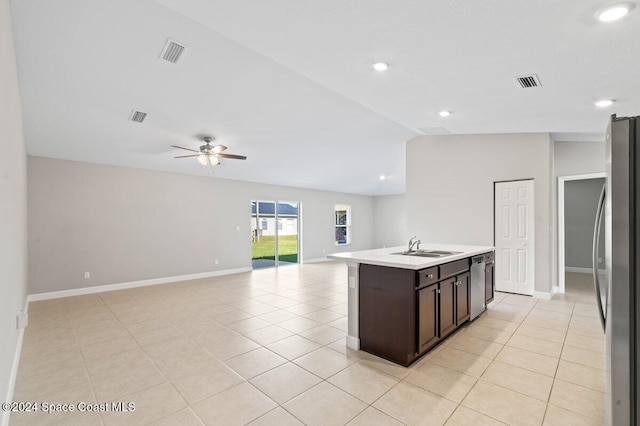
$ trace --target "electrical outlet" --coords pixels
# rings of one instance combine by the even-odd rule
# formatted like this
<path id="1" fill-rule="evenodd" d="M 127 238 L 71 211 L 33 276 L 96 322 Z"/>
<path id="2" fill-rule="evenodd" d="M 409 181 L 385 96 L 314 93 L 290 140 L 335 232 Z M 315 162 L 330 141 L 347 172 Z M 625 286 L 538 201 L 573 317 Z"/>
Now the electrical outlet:
<path id="1" fill-rule="evenodd" d="M 349 277 L 348 279 L 349 283 L 349 287 L 351 288 L 355 288 L 355 277 Z"/>
<path id="2" fill-rule="evenodd" d="M 323 249 L 322 252 L 324 254 L 326 254 L 326 249 Z"/>
<path id="3" fill-rule="evenodd" d="M 240 231 L 240 227 L 239 224 L 236 228 L 236 231 Z"/>
<path id="4" fill-rule="evenodd" d="M 219 264 L 219 259 L 216 258 L 214 262 L 216 266 L 217 265 Z"/>
<path id="5" fill-rule="evenodd" d="M 90 279 L 90 272 L 85 272 L 84 275 L 84 279 Z"/>

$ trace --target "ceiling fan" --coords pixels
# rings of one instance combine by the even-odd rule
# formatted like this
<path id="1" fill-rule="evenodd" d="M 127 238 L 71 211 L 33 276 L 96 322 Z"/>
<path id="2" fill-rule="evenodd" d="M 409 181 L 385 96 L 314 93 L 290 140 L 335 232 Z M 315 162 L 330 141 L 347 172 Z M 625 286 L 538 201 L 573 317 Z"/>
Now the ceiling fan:
<path id="1" fill-rule="evenodd" d="M 221 164 L 219 158 L 224 158 L 245 160 L 248 157 L 244 156 L 231 154 L 227 154 L 221 153 L 227 149 L 227 147 L 223 145 L 210 145 L 215 138 L 211 136 L 206 136 L 202 138 L 205 144 L 200 146 L 198 150 L 172 145 L 172 147 L 194 152 L 197 154 L 195 154 L 173 157 L 176 158 L 181 158 L 198 157 L 198 162 L 203 165 L 208 166 L 213 166 Z"/>

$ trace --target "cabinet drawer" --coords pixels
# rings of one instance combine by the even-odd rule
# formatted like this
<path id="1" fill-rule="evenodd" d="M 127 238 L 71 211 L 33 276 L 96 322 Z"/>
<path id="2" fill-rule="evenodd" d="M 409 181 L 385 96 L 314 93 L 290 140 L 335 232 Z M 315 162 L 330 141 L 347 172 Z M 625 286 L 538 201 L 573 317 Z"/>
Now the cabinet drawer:
<path id="1" fill-rule="evenodd" d="M 440 279 L 459 274 L 463 273 L 469 270 L 469 258 L 465 258 L 467 259 L 463 259 L 445 264 L 439 266 L 439 271 Z"/>
<path id="2" fill-rule="evenodd" d="M 425 269 L 418 271 L 418 275 L 417 286 L 421 287 L 438 281 L 438 267 L 433 267 Z"/>

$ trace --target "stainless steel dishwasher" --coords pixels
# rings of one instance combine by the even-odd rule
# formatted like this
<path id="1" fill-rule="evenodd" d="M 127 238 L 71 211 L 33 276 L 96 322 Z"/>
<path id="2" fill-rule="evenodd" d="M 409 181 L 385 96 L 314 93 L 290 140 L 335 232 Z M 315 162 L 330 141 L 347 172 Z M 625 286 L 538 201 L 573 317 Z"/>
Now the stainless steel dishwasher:
<path id="1" fill-rule="evenodd" d="M 473 256 L 471 261 L 470 276 L 470 293 L 470 320 L 474 320 L 478 316 L 486 309 L 485 282 L 485 277 L 486 255 L 482 253 L 481 255 Z"/>

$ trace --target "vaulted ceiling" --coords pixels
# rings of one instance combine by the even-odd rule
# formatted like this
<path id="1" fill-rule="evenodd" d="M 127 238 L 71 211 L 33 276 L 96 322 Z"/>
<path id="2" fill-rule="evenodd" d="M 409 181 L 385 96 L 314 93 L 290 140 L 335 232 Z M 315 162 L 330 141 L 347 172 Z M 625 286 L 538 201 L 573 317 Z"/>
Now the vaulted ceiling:
<path id="1" fill-rule="evenodd" d="M 422 133 L 419 128 L 442 127 L 452 133 L 551 132 L 558 139 L 601 139 L 609 114 L 640 115 L 640 11 L 636 9 L 620 22 L 602 24 L 593 15 L 604 3 L 592 0 L 568 0 L 548 2 L 482 0 L 439 1 L 333 0 L 135 0 L 13 0 L 13 9 L 28 154 L 41 156 L 207 176 L 208 171 L 194 159 L 173 159 L 182 153 L 169 145 L 197 148 L 203 135 L 213 135 L 234 154 L 247 155 L 248 161 L 223 160 L 210 176 L 372 195 L 399 193 L 404 191 L 404 142 Z M 187 46 L 177 65 L 158 58 L 168 38 Z M 513 77 L 537 73 L 542 87 L 522 89 Z M 132 109 L 148 113 L 143 124 L 128 120 Z M 616 100 L 610 108 L 597 108 L 593 102 L 604 97 Z M 373 61 L 387 61 L 390 69 L 381 73 L 371 68 Z M 452 111 L 448 118 L 439 117 L 439 110 Z"/>

